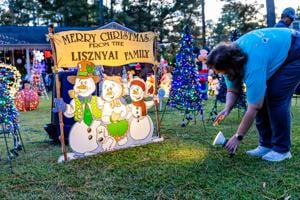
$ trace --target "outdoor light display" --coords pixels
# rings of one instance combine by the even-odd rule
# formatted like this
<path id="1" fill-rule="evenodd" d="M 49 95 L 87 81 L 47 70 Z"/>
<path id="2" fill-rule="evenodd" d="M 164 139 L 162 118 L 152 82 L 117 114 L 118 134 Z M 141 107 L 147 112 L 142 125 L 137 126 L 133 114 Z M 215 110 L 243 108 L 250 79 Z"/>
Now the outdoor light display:
<path id="1" fill-rule="evenodd" d="M 23 149 L 23 147 L 21 137 L 19 130 L 19 114 L 15 107 L 14 103 L 7 86 L 12 84 L 11 83 L 11 77 L 9 76 L 3 76 L 2 72 L 0 75 L 0 128 L 1 138 L 4 138 L 7 152 L 7 158 L 10 164 L 10 168 L 12 172 L 12 166 L 11 159 L 14 157 L 19 155 L 19 151 Z M 10 149 L 7 140 L 10 135 L 13 141 L 13 147 L 14 148 Z"/>
<path id="2" fill-rule="evenodd" d="M 180 49 L 176 56 L 176 65 L 173 70 L 172 86 L 170 91 L 168 105 L 175 108 L 185 111 L 185 119 L 189 121 L 192 119 L 190 113 L 191 112 L 197 112 L 202 113 L 202 94 L 201 85 L 199 81 L 199 76 L 198 69 L 194 61 L 196 56 L 193 54 L 192 37 L 189 29 L 186 25 L 181 37 L 181 44 Z"/>
<path id="3" fill-rule="evenodd" d="M 109 35 L 118 33 L 131 35 L 133 33 L 124 33 L 124 31 L 107 29 L 103 30 L 83 31 L 67 31 L 53 34 L 50 27 L 49 37 L 55 48 L 54 64 L 59 68 L 66 66 L 78 67 L 76 76 L 67 76 L 67 80 L 75 86 L 67 93 L 72 94 L 70 102 L 65 103 L 57 89 L 57 97 L 53 111 L 63 113 L 64 117 L 74 118 L 75 122 L 72 127 L 69 133 L 68 143 L 72 152 L 66 153 L 65 143 L 61 139 L 63 155 L 59 158 L 58 162 L 74 159 L 107 151 L 110 151 L 163 140 L 159 134 L 159 120 L 157 120 L 157 135 L 153 136 L 154 129 L 152 123 L 148 120 L 147 113 L 148 103 L 143 100 L 146 91 L 146 86 L 141 86 L 142 94 L 137 91 L 134 92 L 133 98 L 128 106 L 127 99 L 123 96 L 129 91 L 123 87 L 126 80 L 126 72 L 124 69 L 122 76 L 105 76 L 100 78 L 99 74 L 95 76 L 95 65 L 111 67 L 134 65 L 133 71 L 138 75 L 147 64 L 153 64 L 154 58 L 154 42 L 157 38 L 155 33 L 151 32 L 137 33 L 139 38 L 145 38 L 142 43 L 140 40 L 121 38 L 117 41 L 122 42 L 122 48 L 117 47 L 114 40 L 108 41 L 103 53 L 108 56 L 101 58 L 97 56 L 88 58 L 92 60 L 83 60 L 85 52 L 97 52 L 99 49 L 95 46 L 90 46 L 90 41 L 76 41 L 64 44 L 60 42 L 63 38 L 72 36 L 74 34 L 94 34 L 98 35 L 105 34 Z M 96 84 L 101 80 L 101 97 L 92 95 L 96 90 Z M 133 73 L 129 72 L 127 82 L 128 84 L 130 79 L 135 80 Z M 95 37 L 95 43 L 99 43 L 103 42 L 100 37 Z M 63 124 L 60 122 L 60 130 L 63 131 Z M 158 109 L 156 109 L 157 119 L 158 117 Z M 61 115 L 58 115 L 61 122 L 62 120 Z M 135 122 L 136 125 L 129 126 Z M 73 54 L 76 48 L 77 53 Z"/>
<path id="4" fill-rule="evenodd" d="M 31 81 L 32 89 L 36 91 L 38 94 L 39 95 L 47 98 L 48 100 L 48 95 L 46 89 L 43 78 L 42 73 L 46 71 L 45 70 L 44 56 L 43 52 L 37 51 L 33 51 L 34 59 L 33 58 L 33 63 L 31 75 Z"/>
<path id="5" fill-rule="evenodd" d="M 4 128 L 10 132 L 14 130 L 14 128 L 18 126 L 18 118 L 19 114 L 15 108 L 12 97 L 11 97 L 7 87 L 7 82 L 9 82 L 7 79 L 0 74 L 0 123 L 6 127 Z"/>
<path id="6" fill-rule="evenodd" d="M 0 63 L 0 74 L 2 78 L 3 79 L 4 79 L 7 89 L 8 90 L 11 97 L 14 98 L 15 94 L 16 94 L 20 87 L 21 75 L 20 73 L 15 66 L 4 64 L 5 63 Z"/>
<path id="7" fill-rule="evenodd" d="M 25 83 L 24 85 L 24 89 L 20 90 L 16 95 L 15 98 L 15 102 L 16 106 L 19 111 L 31 111 L 37 109 L 37 108 L 39 104 L 39 97 L 36 91 L 32 90 L 29 83 Z"/>
<path id="8" fill-rule="evenodd" d="M 69 118 L 74 117 L 75 123 L 71 129 L 69 135 L 69 144 L 73 152 L 68 154 L 68 158 L 73 159 L 96 153 L 129 147 L 134 145 L 152 142 L 154 128 L 153 123 L 147 111 L 150 108 L 154 105 L 154 101 L 143 101 L 147 91 L 146 83 L 142 79 L 135 77 L 129 84 L 129 92 L 131 101 L 128 105 L 123 97 L 126 91 L 123 85 L 122 77 L 118 76 L 105 76 L 102 85 L 101 97 L 91 95 L 95 92 L 96 84 L 100 81 L 100 77 L 93 75 L 97 69 L 92 62 L 86 61 L 81 61 L 78 65 L 78 71 L 76 76 L 69 76 L 68 81 L 74 85 L 73 89 L 68 94 L 72 93 L 73 98 L 68 105 L 61 99 L 55 99 L 55 112 L 61 110 L 65 116 Z"/>
<path id="9" fill-rule="evenodd" d="M 44 54 L 43 52 L 34 50 L 33 53 L 33 57 L 34 55 L 33 60 L 33 67 L 34 71 L 36 71 L 40 73 L 44 72 L 45 70 L 45 63 L 43 62 L 44 60 Z"/>

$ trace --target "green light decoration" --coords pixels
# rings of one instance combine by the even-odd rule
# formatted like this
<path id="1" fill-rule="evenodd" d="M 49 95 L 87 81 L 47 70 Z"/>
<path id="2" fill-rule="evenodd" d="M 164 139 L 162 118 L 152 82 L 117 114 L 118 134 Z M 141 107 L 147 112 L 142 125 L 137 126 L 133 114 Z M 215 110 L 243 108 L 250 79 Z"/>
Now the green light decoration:
<path id="1" fill-rule="evenodd" d="M 182 124 L 183 128 L 186 125 L 185 120 L 189 121 L 193 119 L 191 113 L 203 115 L 201 83 L 199 81 L 199 75 L 198 68 L 195 63 L 196 55 L 193 53 L 192 38 L 189 27 L 185 25 L 183 32 L 181 36 L 181 44 L 180 49 L 176 56 L 176 65 L 173 70 L 173 74 L 172 85 L 170 92 L 168 103 L 168 106 L 181 110 L 185 113 L 185 117 L 183 120 Z"/>

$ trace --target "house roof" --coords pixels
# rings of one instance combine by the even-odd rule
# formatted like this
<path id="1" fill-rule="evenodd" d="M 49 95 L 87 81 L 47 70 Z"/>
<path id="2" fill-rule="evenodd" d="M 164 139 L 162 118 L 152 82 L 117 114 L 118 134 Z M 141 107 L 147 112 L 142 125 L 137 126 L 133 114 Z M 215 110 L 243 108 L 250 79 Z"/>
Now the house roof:
<path id="1" fill-rule="evenodd" d="M 133 33 L 134 31 L 131 29 L 119 24 L 115 22 L 111 22 L 101 27 L 97 28 L 98 29 L 112 29 L 121 30 Z"/>
<path id="2" fill-rule="evenodd" d="M 46 36 L 48 33 L 48 26 L 0 26 L 0 49 L 10 50 L 13 49 L 35 48 L 38 49 L 50 49 L 50 43 L 46 40 Z M 110 23 L 105 25 L 101 27 L 55 27 L 55 32 L 67 31 L 74 30 L 84 31 L 84 30 L 107 29 L 113 29 L 122 30 L 130 32 L 135 32 L 130 29 L 115 22 Z"/>

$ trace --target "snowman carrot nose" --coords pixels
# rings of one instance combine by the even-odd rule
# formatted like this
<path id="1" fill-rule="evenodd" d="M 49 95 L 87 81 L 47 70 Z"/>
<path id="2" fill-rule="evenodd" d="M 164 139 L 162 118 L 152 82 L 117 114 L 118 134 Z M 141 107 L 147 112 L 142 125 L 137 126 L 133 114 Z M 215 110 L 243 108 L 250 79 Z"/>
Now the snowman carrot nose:
<path id="1" fill-rule="evenodd" d="M 107 91 L 107 95 L 112 95 L 113 94 L 111 89 L 108 89 Z"/>
<path id="2" fill-rule="evenodd" d="M 88 86 L 82 84 L 78 86 L 77 85 L 77 89 L 86 89 L 87 87 Z"/>
<path id="3" fill-rule="evenodd" d="M 138 90 L 134 89 L 136 90 L 133 90 L 133 94 L 136 94 L 134 95 L 138 94 Z"/>

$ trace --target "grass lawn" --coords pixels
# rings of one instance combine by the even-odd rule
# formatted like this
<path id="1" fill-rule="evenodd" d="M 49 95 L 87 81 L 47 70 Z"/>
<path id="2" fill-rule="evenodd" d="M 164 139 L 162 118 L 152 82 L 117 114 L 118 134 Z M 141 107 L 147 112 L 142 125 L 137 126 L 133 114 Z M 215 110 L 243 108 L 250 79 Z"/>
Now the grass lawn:
<path id="1" fill-rule="evenodd" d="M 237 112 L 232 113 L 230 117 L 219 127 L 213 127 L 209 121 L 205 123 L 205 130 L 201 121 L 190 123 L 187 127 L 181 128 L 182 114 L 175 110 L 167 109 L 162 124 L 161 133 L 165 140 L 161 142 L 92 156 L 58 165 L 57 160 L 61 153 L 60 145 L 51 141 L 43 128 L 44 124 L 50 123 L 51 102 L 43 99 L 38 109 L 31 112 L 24 112 L 20 114 L 20 129 L 25 145 L 26 153 L 20 151 L 20 156 L 13 160 L 14 175 L 10 173 L 8 164 L 5 160 L 5 150 L 4 140 L 0 139 L 0 151 L 2 160 L 0 162 L 0 199 L 114 199 L 244 199 L 300 199 L 300 103 L 293 102 L 293 134 L 292 159 L 281 163 L 271 163 L 245 155 L 245 150 L 257 147 L 257 134 L 254 126 L 250 131 L 242 143 L 235 157 L 230 158 L 224 149 L 213 147 L 211 144 L 219 129 L 228 137 L 234 133 L 239 121 Z M 207 101 L 205 110 L 208 114 L 211 109 L 211 102 Z M 150 115 L 155 116 L 152 110 Z"/>

